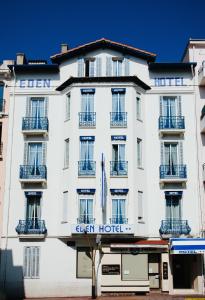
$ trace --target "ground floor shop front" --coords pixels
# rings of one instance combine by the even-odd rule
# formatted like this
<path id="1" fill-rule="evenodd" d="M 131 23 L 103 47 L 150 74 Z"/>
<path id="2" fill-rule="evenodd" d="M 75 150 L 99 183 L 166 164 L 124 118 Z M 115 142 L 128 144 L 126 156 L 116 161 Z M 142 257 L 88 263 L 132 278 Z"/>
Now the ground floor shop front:
<path id="1" fill-rule="evenodd" d="M 127 238 L 122 240 L 108 237 L 96 240 L 96 236 L 89 235 L 85 235 L 80 237 L 57 238 L 51 237 L 47 237 L 43 239 L 36 238 L 30 239 L 8 238 L 7 245 L 7 249 L 2 247 L 1 254 L 1 284 L 12 300 L 20 293 L 24 298 L 45 297 L 60 297 L 83 296 L 90 296 L 92 291 L 93 284 L 97 295 L 109 293 L 148 293 L 151 291 L 173 294 L 203 294 L 203 254 L 196 252 L 191 253 L 177 252 L 172 242 L 165 241 L 158 239 L 143 240 Z"/>

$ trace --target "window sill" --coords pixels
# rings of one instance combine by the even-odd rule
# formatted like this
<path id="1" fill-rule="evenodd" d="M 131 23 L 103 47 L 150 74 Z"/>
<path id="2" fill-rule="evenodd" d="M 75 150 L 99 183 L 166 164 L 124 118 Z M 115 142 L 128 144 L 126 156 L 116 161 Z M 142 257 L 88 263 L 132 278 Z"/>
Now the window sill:
<path id="1" fill-rule="evenodd" d="M 145 224 L 145 221 L 141 220 L 138 220 L 138 224 Z"/>
<path id="2" fill-rule="evenodd" d="M 66 119 L 65 118 L 64 122 L 70 121 L 70 118 Z"/>
<path id="3" fill-rule="evenodd" d="M 63 167 L 63 170 L 65 170 L 69 169 L 69 165 L 68 167 Z"/>
<path id="4" fill-rule="evenodd" d="M 67 221 L 61 221 L 61 224 L 67 224 L 69 222 Z"/>
<path id="5" fill-rule="evenodd" d="M 140 166 L 136 167 L 141 170 L 144 170 L 144 168 Z"/>
<path id="6" fill-rule="evenodd" d="M 143 120 L 138 118 L 137 117 L 137 121 L 141 122 L 142 124 L 143 122 Z"/>

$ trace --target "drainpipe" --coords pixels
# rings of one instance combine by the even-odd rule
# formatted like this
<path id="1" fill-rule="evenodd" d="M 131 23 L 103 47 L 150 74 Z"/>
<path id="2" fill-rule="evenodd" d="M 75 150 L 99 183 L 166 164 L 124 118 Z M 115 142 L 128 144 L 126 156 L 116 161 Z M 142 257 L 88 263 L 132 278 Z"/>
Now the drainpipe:
<path id="1" fill-rule="evenodd" d="M 7 255 L 8 243 L 8 236 L 10 215 L 10 211 L 11 193 L 11 175 L 12 171 L 13 155 L 13 146 L 14 126 L 14 122 L 15 102 L 15 97 L 16 79 L 15 68 L 13 65 L 12 71 L 14 76 L 13 89 L 13 107 L 11 113 L 11 125 L 8 131 L 10 133 L 11 131 L 11 140 L 10 155 L 9 159 L 10 163 L 9 171 L 8 169 L 9 175 L 8 195 L 8 203 L 6 221 L 6 227 L 5 246 L 4 248 L 5 254 L 4 258 L 5 257 L 3 273 L 3 292 L 5 292 L 5 297 L 6 295 L 6 291 L 7 271 L 7 259 L 8 253 Z M 11 106 L 11 100 L 10 102 L 10 108 Z"/>

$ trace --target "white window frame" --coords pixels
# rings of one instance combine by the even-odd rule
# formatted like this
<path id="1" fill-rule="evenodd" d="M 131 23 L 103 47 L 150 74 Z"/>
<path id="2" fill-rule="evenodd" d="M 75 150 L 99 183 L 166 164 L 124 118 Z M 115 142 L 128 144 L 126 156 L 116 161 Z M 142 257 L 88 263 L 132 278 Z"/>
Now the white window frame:
<path id="1" fill-rule="evenodd" d="M 62 219 L 61 223 L 67 223 L 68 221 L 68 191 L 64 191 L 63 193 L 62 202 Z"/>
<path id="2" fill-rule="evenodd" d="M 138 195 L 137 199 L 138 203 L 138 223 L 144 222 L 144 202 L 143 191 L 138 191 Z"/>
<path id="3" fill-rule="evenodd" d="M 112 200 L 117 200 L 115 199 L 119 200 L 124 199 L 125 201 L 125 218 L 127 218 L 129 222 L 128 213 L 128 196 L 127 194 L 121 195 L 113 194 L 112 196 L 111 194 L 111 198 L 110 213 L 110 218 L 114 217 L 113 216 L 112 205 Z"/>
<path id="4" fill-rule="evenodd" d="M 65 101 L 65 121 L 71 120 L 70 119 L 70 103 L 71 95 L 69 92 L 66 96 Z"/>
<path id="5" fill-rule="evenodd" d="M 65 139 L 64 142 L 64 169 L 70 168 L 69 167 L 69 139 Z"/>
<path id="6" fill-rule="evenodd" d="M 140 96 L 138 95 L 136 98 L 136 114 L 137 120 L 142 121 L 142 101 Z"/>
<path id="7" fill-rule="evenodd" d="M 123 76 L 123 66 L 124 68 L 123 61 L 125 59 L 121 58 L 117 58 L 113 57 L 112 60 L 112 73 L 113 73 L 112 75 L 116 77 L 121 76 Z M 116 74 L 114 74 L 114 63 L 116 63 Z M 121 64 L 121 66 L 118 65 Z M 121 69 L 121 74 L 120 72 Z"/>
<path id="8" fill-rule="evenodd" d="M 94 215 L 95 209 L 95 195 L 93 194 L 78 194 L 78 218 L 82 217 L 80 215 L 80 200 L 86 200 L 91 199 L 92 201 L 92 219 L 95 219 Z"/>
<path id="9" fill-rule="evenodd" d="M 137 166 L 138 168 L 142 168 L 143 164 L 142 157 L 142 139 L 138 138 L 137 139 Z"/>
<path id="10" fill-rule="evenodd" d="M 24 255 L 23 268 L 24 278 L 35 279 L 41 278 L 40 277 L 40 247 L 38 246 L 28 246 L 24 247 Z"/>

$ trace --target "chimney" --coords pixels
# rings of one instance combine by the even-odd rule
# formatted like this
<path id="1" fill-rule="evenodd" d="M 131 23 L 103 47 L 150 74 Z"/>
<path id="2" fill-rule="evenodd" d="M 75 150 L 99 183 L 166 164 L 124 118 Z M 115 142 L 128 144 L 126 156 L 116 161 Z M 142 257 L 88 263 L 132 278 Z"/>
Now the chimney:
<path id="1" fill-rule="evenodd" d="M 19 65 L 25 64 L 26 62 L 25 54 L 23 53 L 17 53 L 16 56 L 16 64 Z"/>
<path id="2" fill-rule="evenodd" d="M 62 45 L 61 43 L 61 53 L 66 53 L 69 49 L 68 44 L 63 43 Z"/>

